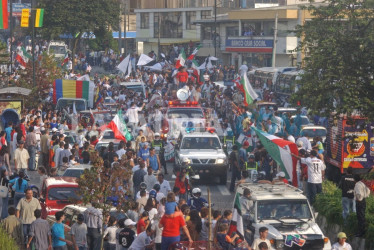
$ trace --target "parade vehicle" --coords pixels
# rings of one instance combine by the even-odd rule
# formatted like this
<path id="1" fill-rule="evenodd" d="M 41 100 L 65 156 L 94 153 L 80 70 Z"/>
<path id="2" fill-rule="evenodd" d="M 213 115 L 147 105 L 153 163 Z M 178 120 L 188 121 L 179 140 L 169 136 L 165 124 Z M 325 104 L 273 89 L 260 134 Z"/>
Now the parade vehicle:
<path id="1" fill-rule="evenodd" d="M 312 142 L 314 137 L 319 137 L 322 139 L 322 143 L 324 144 L 326 140 L 327 129 L 325 127 L 321 126 L 316 126 L 312 125 L 314 126 L 306 126 L 302 127 L 301 132 L 300 130 L 300 135 L 303 136 L 307 137 L 310 142 Z"/>
<path id="2" fill-rule="evenodd" d="M 115 137 L 114 133 L 111 129 L 107 129 L 103 131 L 99 139 L 99 140 L 106 139 L 115 139 Z"/>
<path id="3" fill-rule="evenodd" d="M 306 126 L 311 126 L 315 124 L 311 123 L 308 117 L 308 116 L 303 115 L 299 116 L 301 117 L 301 126 L 302 128 Z M 295 121 L 296 117 L 296 115 L 292 115 L 294 116 L 291 116 L 291 119 Z"/>
<path id="4" fill-rule="evenodd" d="M 120 140 L 116 139 L 102 139 L 96 144 L 95 149 L 96 151 L 100 152 L 102 147 L 105 147 L 107 151 L 107 147 L 108 148 L 110 142 L 113 142 L 114 146 L 114 151 L 117 151 L 119 143 L 120 143 Z"/>
<path id="5" fill-rule="evenodd" d="M 76 178 L 70 177 L 50 177 L 45 179 L 42 185 L 42 189 L 41 191 L 39 200 L 42 208 L 42 218 L 46 219 L 47 215 L 54 215 L 58 211 L 62 209 L 67 205 L 72 204 L 76 202 L 79 202 L 80 198 L 78 194 L 79 188 Z"/>
<path id="6" fill-rule="evenodd" d="M 74 165 L 66 169 L 62 175 L 62 177 L 72 177 L 79 178 L 83 173 L 85 169 L 89 169 L 93 166 L 89 164 L 80 164 L 78 165 Z"/>
<path id="7" fill-rule="evenodd" d="M 145 97 L 147 96 L 146 93 L 145 86 L 143 82 L 139 80 L 140 81 L 133 81 L 121 82 L 120 84 L 121 86 L 125 86 L 128 89 L 136 93 L 140 93 L 141 95 Z"/>
<path id="8" fill-rule="evenodd" d="M 84 110 L 79 113 L 79 121 L 85 129 L 88 125 L 93 126 L 94 124 L 98 124 L 100 126 L 108 124 L 113 118 L 112 112 L 109 110 Z"/>
<path id="9" fill-rule="evenodd" d="M 296 115 L 298 111 L 298 109 L 297 108 L 289 107 L 278 107 L 277 110 L 280 114 L 286 113 L 287 114 Z"/>
<path id="10" fill-rule="evenodd" d="M 254 202 L 250 214 L 242 215 L 245 220 L 243 224 L 248 225 L 247 230 L 251 231 L 255 238 L 259 238 L 259 228 L 264 227 L 268 228 L 268 239 L 272 245 L 272 249 L 304 249 L 313 250 L 311 249 L 326 250 L 331 249 L 331 242 L 323 233 L 316 222 L 316 216 L 313 212 L 312 208 L 302 190 L 296 188 L 287 184 L 273 184 L 243 183 L 238 186 L 237 193 L 241 196 L 245 188 L 249 189 L 251 193 L 250 199 Z"/>
<path id="11" fill-rule="evenodd" d="M 264 109 L 268 108 L 273 109 L 273 110 L 277 108 L 278 105 L 276 103 L 272 102 L 271 102 L 259 101 L 261 102 L 256 102 L 256 106 L 258 110 L 263 109 L 261 108 L 266 108 Z"/>
<path id="12" fill-rule="evenodd" d="M 372 169 L 374 162 L 374 122 L 370 122 L 365 118 L 358 116 L 346 117 L 348 116 L 344 116 L 334 119 L 330 119 L 329 122 L 326 140 L 326 154 L 325 159 L 329 171 L 327 171 L 329 178 L 337 182 L 341 179 L 339 173 L 343 173 L 348 167 L 352 167 L 354 173 L 360 174 L 367 173 Z"/>
<path id="13" fill-rule="evenodd" d="M 294 71 L 289 71 L 279 74 L 274 85 L 273 92 L 275 93 L 275 97 L 279 105 L 282 106 L 289 101 L 289 97 L 293 94 L 297 92 L 299 88 L 298 82 L 301 80 L 303 72 L 305 71 L 301 70 L 292 70 Z"/>
<path id="14" fill-rule="evenodd" d="M 296 71 L 298 69 L 295 67 L 265 67 L 261 68 L 258 68 L 254 70 L 248 72 L 248 77 L 251 84 L 254 89 L 257 90 L 267 89 L 271 91 L 275 90 L 274 89 L 274 86 L 276 82 L 278 77 L 283 73 L 292 71 Z"/>
<path id="15" fill-rule="evenodd" d="M 228 160 L 218 136 L 215 132 L 213 128 L 201 129 L 191 129 L 187 128 L 186 131 L 181 132 L 176 145 L 175 148 L 174 172 L 177 172 L 182 164 L 184 159 L 189 159 L 190 165 L 195 174 L 202 176 L 218 176 L 221 184 L 226 184 L 227 178 Z"/>
<path id="16" fill-rule="evenodd" d="M 66 55 L 69 52 L 68 47 L 65 42 L 59 41 L 51 41 L 48 46 L 47 51 L 48 54 L 50 55 L 54 55 L 55 58 L 61 58 L 63 59 Z"/>
<path id="17" fill-rule="evenodd" d="M 76 110 L 76 112 L 80 112 L 88 109 L 87 101 L 85 99 L 81 98 L 61 98 L 57 100 L 56 110 L 58 111 L 62 111 L 63 109 L 68 110 Z"/>
<path id="18" fill-rule="evenodd" d="M 166 138 L 170 141 L 175 142 L 179 135 L 181 131 L 186 129 L 188 127 L 199 127 L 206 128 L 206 123 L 205 114 L 203 109 L 198 102 L 192 101 L 188 101 L 189 94 L 187 88 L 182 89 L 178 90 L 177 95 L 179 100 L 173 101 L 169 101 L 162 123 L 162 138 Z"/>

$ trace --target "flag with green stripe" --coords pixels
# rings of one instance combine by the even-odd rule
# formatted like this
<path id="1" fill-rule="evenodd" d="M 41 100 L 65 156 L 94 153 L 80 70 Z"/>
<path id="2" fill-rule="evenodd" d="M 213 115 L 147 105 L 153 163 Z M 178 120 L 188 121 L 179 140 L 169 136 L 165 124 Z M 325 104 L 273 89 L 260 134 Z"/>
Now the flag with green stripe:
<path id="1" fill-rule="evenodd" d="M 8 29 L 8 1 L 6 0 L 2 0 L 1 8 L 0 13 L 0 29 Z"/>
<path id="2" fill-rule="evenodd" d="M 240 197 L 239 193 L 236 193 L 236 194 L 234 202 L 234 207 L 232 219 L 232 224 L 231 226 L 235 227 L 236 225 L 236 231 L 242 235 L 240 236 L 244 236 L 244 230 L 242 214 L 241 209 Z"/>
<path id="3" fill-rule="evenodd" d="M 45 9 L 38 9 L 36 10 L 35 23 L 35 27 L 41 27 L 43 26 L 44 10 Z"/>
<path id="4" fill-rule="evenodd" d="M 24 49 L 26 48 L 22 46 L 21 49 L 23 53 L 23 56 L 29 59 L 33 58 L 32 57 L 32 55 L 28 53 L 26 49 Z"/>

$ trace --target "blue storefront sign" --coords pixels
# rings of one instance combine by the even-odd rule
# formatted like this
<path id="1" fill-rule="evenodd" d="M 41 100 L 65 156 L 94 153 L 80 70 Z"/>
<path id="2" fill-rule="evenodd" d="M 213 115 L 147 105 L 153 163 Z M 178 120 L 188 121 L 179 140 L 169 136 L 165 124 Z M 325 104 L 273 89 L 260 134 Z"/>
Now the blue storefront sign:
<path id="1" fill-rule="evenodd" d="M 273 40 L 271 39 L 263 39 L 237 38 L 235 39 L 226 39 L 226 51 L 241 52 L 272 52 L 273 46 Z"/>

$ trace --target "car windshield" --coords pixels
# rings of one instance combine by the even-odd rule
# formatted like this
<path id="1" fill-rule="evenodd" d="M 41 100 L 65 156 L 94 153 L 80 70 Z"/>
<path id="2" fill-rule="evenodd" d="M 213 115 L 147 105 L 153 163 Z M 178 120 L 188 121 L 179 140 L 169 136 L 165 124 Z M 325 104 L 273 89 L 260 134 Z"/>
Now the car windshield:
<path id="1" fill-rule="evenodd" d="M 217 149 L 221 149 L 221 146 L 219 141 L 218 138 L 214 137 L 185 137 L 183 140 L 181 147 L 181 149 L 212 149 L 216 150 Z"/>
<path id="2" fill-rule="evenodd" d="M 133 85 L 131 86 L 126 86 L 126 88 L 135 92 L 143 93 L 143 87 L 140 85 Z"/>
<path id="3" fill-rule="evenodd" d="M 79 178 L 83 172 L 83 170 L 81 169 L 77 170 L 79 169 L 72 170 L 74 169 L 68 169 L 64 172 L 63 176 L 70 177 L 74 177 Z"/>
<path id="4" fill-rule="evenodd" d="M 204 115 L 201 109 L 199 108 L 169 108 L 167 113 L 168 119 L 187 118 L 204 118 Z"/>
<path id="5" fill-rule="evenodd" d="M 114 139 L 115 138 L 114 133 L 113 131 L 105 131 L 104 136 L 103 134 L 103 139 Z"/>
<path id="6" fill-rule="evenodd" d="M 63 108 L 67 110 L 69 106 L 70 110 L 73 110 L 74 102 L 75 104 L 75 108 L 77 112 L 82 111 L 86 109 L 85 105 L 85 101 L 81 100 L 75 100 L 63 99 L 59 99 L 57 103 L 57 110 L 62 110 Z"/>
<path id="7" fill-rule="evenodd" d="M 79 190 L 79 188 L 77 187 L 55 187 L 57 188 L 52 188 L 48 190 L 48 200 L 71 200 L 80 199 L 79 195 L 77 194 Z"/>
<path id="8" fill-rule="evenodd" d="M 59 54 L 66 54 L 66 47 L 64 46 L 53 45 L 49 46 L 49 49 L 50 53 Z"/>
<path id="9" fill-rule="evenodd" d="M 325 137 L 327 132 L 325 129 L 304 129 L 301 131 L 301 135 L 304 136 L 312 138 L 317 137 L 315 136 L 321 137 Z"/>
<path id="10" fill-rule="evenodd" d="M 258 201 L 257 210 L 257 216 L 258 220 L 271 219 L 293 218 L 300 219 L 308 219 L 312 218 L 312 216 L 308 205 L 307 200 L 289 200 L 283 199 L 281 200 L 274 200 Z"/>

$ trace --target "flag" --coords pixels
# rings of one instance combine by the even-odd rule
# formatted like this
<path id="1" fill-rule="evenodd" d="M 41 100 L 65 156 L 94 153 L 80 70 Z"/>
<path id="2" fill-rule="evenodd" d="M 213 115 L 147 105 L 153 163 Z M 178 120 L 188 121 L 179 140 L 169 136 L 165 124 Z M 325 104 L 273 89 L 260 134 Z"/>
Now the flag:
<path id="1" fill-rule="evenodd" d="M 196 77 L 197 81 L 201 86 L 203 82 L 201 79 L 200 70 L 198 64 L 196 60 L 192 60 L 193 75 Z"/>
<path id="2" fill-rule="evenodd" d="M 21 49 L 23 53 L 23 56 L 29 59 L 33 58 L 32 57 L 32 55 L 28 53 L 24 47 L 22 45 Z"/>
<path id="3" fill-rule="evenodd" d="M 68 53 L 66 53 L 63 62 L 62 60 L 61 66 L 65 65 L 69 60 Z"/>
<path id="4" fill-rule="evenodd" d="M 103 99 L 101 94 L 99 93 L 96 99 L 95 103 L 95 107 L 97 107 L 97 106 Z"/>
<path id="5" fill-rule="evenodd" d="M 241 77 L 241 78 L 240 82 L 243 87 L 244 91 L 245 99 L 244 97 L 244 102 L 246 106 L 252 103 L 253 103 L 254 100 L 258 98 L 258 96 L 256 92 L 253 89 L 251 85 L 247 76 L 247 74 L 243 74 Z"/>
<path id="6" fill-rule="evenodd" d="M 297 159 L 290 154 L 292 153 L 298 156 L 298 149 L 296 144 L 292 142 L 285 140 L 273 135 L 268 134 L 260 130 L 255 127 L 250 127 L 255 131 L 261 142 L 261 143 L 265 148 L 269 154 L 280 166 L 282 170 L 286 175 L 286 179 L 292 180 L 292 184 L 296 187 L 298 186 L 297 175 L 296 171 Z"/>
<path id="7" fill-rule="evenodd" d="M 114 133 L 116 139 L 118 139 L 126 141 L 130 141 L 132 137 L 128 130 L 122 114 L 122 110 L 119 110 L 118 112 L 113 119 L 108 125 L 107 128 L 111 129 Z"/>
<path id="8" fill-rule="evenodd" d="M 186 56 L 184 50 L 184 48 L 182 48 L 180 53 L 177 59 L 177 61 L 175 67 L 178 69 L 183 66 L 185 65 Z"/>
<path id="9" fill-rule="evenodd" d="M 117 67 L 122 73 L 123 71 L 123 74 L 126 74 L 126 70 L 127 71 L 130 60 L 130 54 L 124 58 Z"/>
<path id="10" fill-rule="evenodd" d="M 149 63 L 154 60 L 154 59 L 144 54 L 140 54 L 142 55 L 140 56 L 137 64 L 139 66 L 143 66 Z"/>
<path id="11" fill-rule="evenodd" d="M 26 61 L 24 57 L 19 53 L 17 54 L 15 59 L 19 62 L 22 67 L 25 68 L 26 66 Z"/>
<path id="12" fill-rule="evenodd" d="M 241 90 L 239 91 L 242 92 L 244 95 L 245 93 L 244 88 L 240 81 L 241 78 L 239 77 L 233 80 L 233 81 L 236 85 L 237 89 Z"/>
<path id="13" fill-rule="evenodd" d="M 198 45 L 194 50 L 191 55 L 186 59 L 190 60 L 193 60 L 195 56 L 201 47 L 201 45 Z"/>
<path id="14" fill-rule="evenodd" d="M 241 236 L 245 236 L 244 235 L 243 219 L 242 216 L 241 211 L 240 197 L 239 193 L 236 193 L 235 199 L 234 202 L 234 207 L 231 224 L 230 227 L 230 232 L 238 232 Z"/>
<path id="15" fill-rule="evenodd" d="M 29 27 L 29 15 L 30 17 L 29 11 L 31 10 L 27 9 L 22 9 L 21 18 L 21 27 Z"/>
<path id="16" fill-rule="evenodd" d="M 6 0 L 2 0 L 2 2 L 0 14 L 1 15 L 0 20 L 0 29 L 8 29 L 8 1 Z"/>
<path id="17" fill-rule="evenodd" d="M 35 27 L 41 27 L 43 26 L 44 10 L 45 9 L 36 9 L 35 23 Z"/>
<path id="18" fill-rule="evenodd" d="M 129 77 L 132 72 L 132 67 L 131 60 L 128 65 L 128 70 L 127 68 L 128 73 L 127 73 L 126 77 Z"/>

